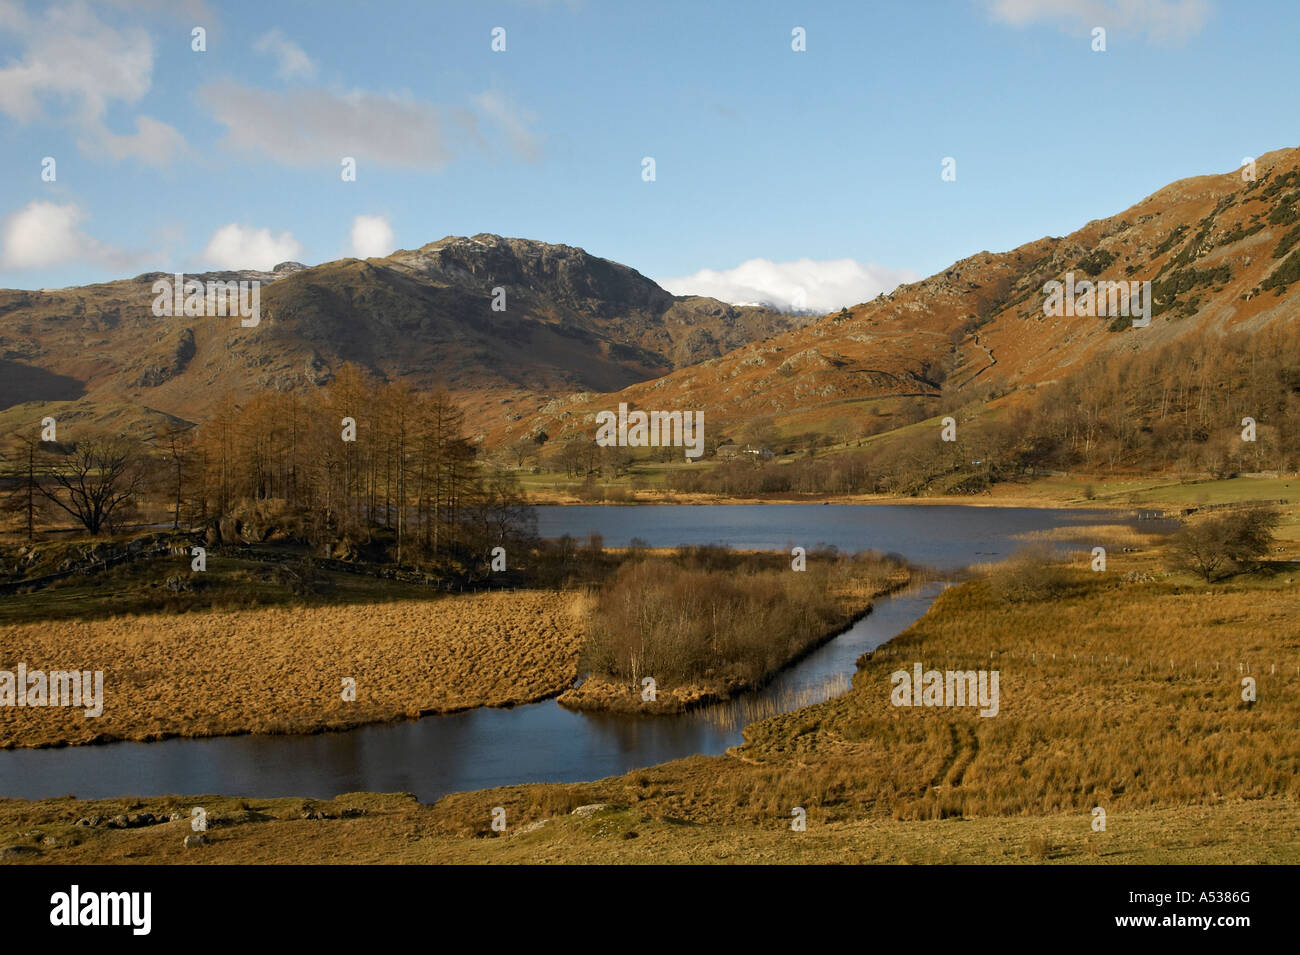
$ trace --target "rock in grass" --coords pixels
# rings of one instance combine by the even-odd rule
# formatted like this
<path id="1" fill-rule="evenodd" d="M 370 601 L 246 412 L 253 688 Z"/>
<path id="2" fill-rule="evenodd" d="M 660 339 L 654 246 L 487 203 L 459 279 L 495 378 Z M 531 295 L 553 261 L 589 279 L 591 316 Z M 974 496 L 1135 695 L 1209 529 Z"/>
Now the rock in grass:
<path id="1" fill-rule="evenodd" d="M 539 830 L 545 827 L 551 821 L 548 819 L 543 819 L 528 823 L 523 826 L 513 830 L 510 836 L 522 836 Z"/>
<path id="2" fill-rule="evenodd" d="M 202 833 L 194 833 L 185 837 L 184 842 L 184 847 L 188 849 L 200 847 L 207 845 L 208 841 L 206 835 Z"/>
<path id="3" fill-rule="evenodd" d="M 17 844 L 0 847 L 0 859 L 14 859 L 42 855 L 41 850 L 33 846 Z"/>

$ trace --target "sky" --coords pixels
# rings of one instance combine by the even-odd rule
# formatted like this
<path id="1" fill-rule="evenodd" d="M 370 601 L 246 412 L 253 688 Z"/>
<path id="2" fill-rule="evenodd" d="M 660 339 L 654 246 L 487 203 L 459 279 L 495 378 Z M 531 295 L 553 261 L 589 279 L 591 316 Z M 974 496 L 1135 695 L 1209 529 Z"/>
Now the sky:
<path id="1" fill-rule="evenodd" d="M 980 251 L 1003 251 L 1119 212 L 1176 178 L 1233 170 L 1246 158 L 1298 144 L 1300 4 L 1285 0 L 938 0 L 778 2 L 559 0 L 376 3 L 113 0 L 90 2 L 0 2 L 0 287 L 36 288 L 86 284 L 155 271 L 188 272 L 383 255 L 451 236 L 486 232 L 571 245 L 630 266 L 674 291 L 823 311 L 863 301 Z"/>

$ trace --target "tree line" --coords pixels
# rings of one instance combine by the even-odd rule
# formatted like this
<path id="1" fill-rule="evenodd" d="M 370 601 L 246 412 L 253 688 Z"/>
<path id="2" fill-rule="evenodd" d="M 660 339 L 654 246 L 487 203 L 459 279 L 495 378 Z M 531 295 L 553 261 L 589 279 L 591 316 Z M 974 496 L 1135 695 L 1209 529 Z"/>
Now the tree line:
<path id="1" fill-rule="evenodd" d="M 239 404 L 228 394 L 213 417 L 197 428 L 181 424 L 161 429 L 148 439 L 78 429 L 67 443 L 41 441 L 37 432 L 20 436 L 8 457 L 6 504 L 28 535 L 55 518 L 71 521 L 92 535 L 114 531 L 139 518 L 141 504 L 166 502 L 173 528 L 209 528 L 219 537 L 234 536 L 240 518 L 278 521 L 283 529 L 316 545 L 343 541 L 358 547 L 381 541 L 388 557 L 398 563 L 437 562 L 530 535 L 523 497 L 512 477 L 484 468 L 464 430 L 464 414 L 444 391 L 418 392 L 402 382 L 380 383 L 350 363 L 340 369 L 328 387 L 309 391 L 264 391 Z"/>

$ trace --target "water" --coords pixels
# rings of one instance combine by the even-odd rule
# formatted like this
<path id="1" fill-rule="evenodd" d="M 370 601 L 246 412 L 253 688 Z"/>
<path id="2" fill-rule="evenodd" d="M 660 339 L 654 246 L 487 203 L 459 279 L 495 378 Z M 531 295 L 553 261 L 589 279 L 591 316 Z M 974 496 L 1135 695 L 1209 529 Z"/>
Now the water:
<path id="1" fill-rule="evenodd" d="M 242 736 L 0 752 L 0 795 L 32 799 L 74 794 L 82 798 L 178 793 L 329 798 L 348 791 L 411 792 L 427 802 L 449 793 L 510 784 L 593 780 L 693 754 L 719 754 L 742 740 L 741 729 L 751 720 L 819 701 L 846 689 L 858 657 L 901 632 L 924 613 L 943 585 L 933 584 L 877 601 L 873 611 L 847 631 L 782 673 L 764 691 L 673 718 L 573 713 L 550 701 L 507 709 L 482 708 L 461 713 L 310 736 Z M 1018 547 L 1011 535 L 1067 525 L 1125 523 L 1112 512 L 960 507 L 759 505 L 753 506 L 538 508 L 539 530 L 544 536 L 602 534 L 608 546 L 624 546 L 635 536 L 654 546 L 723 542 L 739 548 L 834 545 L 842 550 L 896 551 L 916 561 L 948 569 L 1003 557 Z"/>
<path id="2" fill-rule="evenodd" d="M 685 544 L 723 543 L 737 549 L 787 550 L 796 545 L 809 550 L 828 544 L 847 552 L 870 550 L 901 553 L 916 563 L 951 570 L 977 562 L 1001 560 L 1021 546 L 1013 535 L 1068 526 L 1123 523 L 1137 526 L 1130 516 L 1112 511 L 931 505 L 672 505 L 666 506 L 543 506 L 535 508 L 540 536 L 557 537 L 566 532 L 581 538 L 593 531 L 603 534 L 605 546 L 625 547 L 637 536 L 650 547 L 669 547 Z M 1145 522 L 1146 530 L 1164 530 L 1153 522 Z"/>
<path id="3" fill-rule="evenodd" d="M 639 718 L 606 714 L 587 715 L 571 712 L 550 701 L 507 709 L 482 708 L 461 713 L 311 736 L 245 736 L 0 752 L 0 785 L 6 795 L 32 799 L 72 793 L 83 798 L 170 793 L 330 797 L 348 791 L 412 792 L 425 802 L 450 792 L 529 782 L 568 782 L 596 779 L 696 753 L 717 754 L 740 742 L 744 706 L 756 706 L 764 698 L 778 703 L 796 693 L 807 703 L 817 701 L 817 692 L 835 673 L 852 674 L 858 656 L 901 631 L 922 615 L 940 586 L 932 585 L 922 593 L 885 599 L 852 629 L 810 655 L 751 699 L 671 717 Z"/>

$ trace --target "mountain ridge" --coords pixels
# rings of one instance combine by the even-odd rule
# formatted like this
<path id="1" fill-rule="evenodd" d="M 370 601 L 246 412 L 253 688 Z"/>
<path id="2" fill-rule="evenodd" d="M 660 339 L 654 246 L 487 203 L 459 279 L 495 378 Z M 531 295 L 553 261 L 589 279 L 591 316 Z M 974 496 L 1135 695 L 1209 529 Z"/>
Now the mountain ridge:
<path id="1" fill-rule="evenodd" d="M 575 397 L 491 430 L 488 443 L 505 443 L 544 432 L 551 438 L 591 428 L 596 412 L 626 401 L 630 407 L 703 410 L 730 437 L 743 422 L 803 415 L 814 407 L 927 395 L 937 397 L 982 389 L 994 394 L 1030 389 L 1053 382 L 1100 356 L 1159 347 L 1188 334 L 1221 335 L 1233 330 L 1258 329 L 1296 318 L 1295 286 L 1300 273 L 1300 150 L 1293 148 L 1269 152 L 1256 160 L 1256 179 L 1247 182 L 1239 170 L 1174 181 L 1115 215 L 1092 220 L 1066 236 L 1038 238 L 1002 253 L 979 251 L 935 274 L 793 330 L 614 393 Z M 1112 316 L 1051 317 L 1044 314 L 1044 284 L 1073 271 L 1079 280 L 1151 282 L 1153 320 L 1148 328 L 1132 328 L 1129 319 Z"/>
<path id="2" fill-rule="evenodd" d="M 422 388 L 444 386 L 464 399 L 472 415 L 519 394 L 551 395 L 621 388 L 811 320 L 766 309 L 741 307 L 698 296 L 674 296 L 635 270 L 574 247 L 480 233 L 474 237 L 451 236 L 380 258 L 345 258 L 310 267 L 288 261 L 268 270 L 230 270 L 185 274 L 198 281 L 259 281 L 261 306 L 258 327 L 244 329 L 234 319 L 152 315 L 153 281 L 173 278 L 171 272 L 146 272 L 129 279 L 56 290 L 0 290 L 0 353 L 9 383 L 0 388 L 0 412 L 28 402 L 74 401 L 73 416 L 95 418 L 102 407 L 148 406 L 193 422 L 207 418 L 227 393 L 237 396 L 263 387 L 281 390 L 326 384 L 344 361 L 360 365 L 381 379 L 403 378 Z M 504 311 L 492 306 L 504 297 Z"/>

